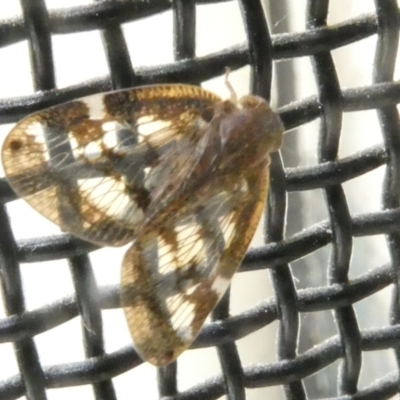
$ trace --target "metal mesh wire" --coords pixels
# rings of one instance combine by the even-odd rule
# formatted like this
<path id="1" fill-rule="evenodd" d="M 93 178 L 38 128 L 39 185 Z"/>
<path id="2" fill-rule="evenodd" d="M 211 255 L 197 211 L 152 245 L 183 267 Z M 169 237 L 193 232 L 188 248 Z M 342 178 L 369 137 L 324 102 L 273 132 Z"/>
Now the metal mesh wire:
<path id="1" fill-rule="evenodd" d="M 11 123 L 34 111 L 82 96 L 119 88 L 164 82 L 198 83 L 219 75 L 227 65 L 234 70 L 249 64 L 253 71 L 252 92 L 269 98 L 272 60 L 311 56 L 318 95 L 302 99 L 278 109 L 287 130 L 317 119 L 321 120 L 317 165 L 284 169 L 279 156 L 273 158 L 271 191 L 265 235 L 269 243 L 247 253 L 240 271 L 270 269 L 275 295 L 244 313 L 229 318 L 229 296 L 225 296 L 196 342 L 195 348 L 217 346 L 221 369 L 220 375 L 178 393 L 176 363 L 160 369 L 158 375 L 159 396 L 177 399 L 215 399 L 226 393 L 230 399 L 244 399 L 244 389 L 280 385 L 287 399 L 307 399 L 304 380 L 340 359 L 340 364 L 336 367 L 337 393 L 335 399 L 387 399 L 400 392 L 398 369 L 363 387 L 358 384 L 364 352 L 392 349 L 397 365 L 400 366 L 400 238 L 399 234 L 400 214 L 400 123 L 396 105 L 400 97 L 399 84 L 393 80 L 400 23 L 398 6 L 395 0 L 375 0 L 376 13 L 355 18 L 334 26 L 327 26 L 329 0 L 309 0 L 306 13 L 307 30 L 299 33 L 269 35 L 261 3 L 257 0 L 239 0 L 248 41 L 246 45 L 238 45 L 201 58 L 195 58 L 195 5 L 218 1 L 202 0 L 157 0 L 146 2 L 124 1 L 104 1 L 85 6 L 48 12 L 44 0 L 21 0 L 23 17 L 0 22 L 0 48 L 28 39 L 35 94 L 13 99 L 0 99 L 0 123 Z M 118 307 L 118 287 L 97 288 L 88 254 L 95 247 L 66 234 L 16 242 L 4 205 L 16 198 L 5 179 L 0 179 L 1 209 L 0 271 L 6 318 L 0 320 L 0 343 L 13 343 L 19 369 L 19 375 L 0 378 L 0 399 L 15 399 L 25 395 L 29 399 L 47 399 L 47 389 L 86 384 L 92 385 L 96 399 L 117 399 L 112 378 L 142 363 L 130 345 L 110 354 L 104 351 L 101 310 Z M 99 79 L 63 89 L 56 89 L 51 42 L 52 35 L 101 29 L 111 79 Z M 123 23 L 165 11 L 173 7 L 175 63 L 133 70 L 121 27 Z M 76 295 L 55 301 L 34 311 L 26 311 L 19 264 L 62 259 L 68 258 Z M 85 361 L 53 366 L 42 366 L 33 337 L 80 315 L 84 322 Z M 372 35 L 377 35 L 373 83 L 361 88 L 341 89 L 330 51 Z M 383 143 L 345 158 L 339 158 L 338 150 L 343 112 L 368 110 L 377 109 Z M 284 231 L 287 192 L 323 189 L 330 218 L 285 238 Z M 382 210 L 354 216 L 350 211 L 342 184 L 386 164 Z M 276 362 L 248 366 L 242 365 L 235 341 L 279 319 Z M 349 269 L 353 238 L 385 234 L 391 261 L 349 280 Z M 322 286 L 297 289 L 288 264 L 329 245 L 331 250 L 323 266 L 328 275 L 328 283 Z M 372 329 L 360 329 L 353 305 L 391 285 L 393 289 L 391 308 L 385 311 L 390 317 L 390 324 Z M 298 347 L 300 314 L 304 313 L 332 310 L 338 334 L 316 343 L 300 352 Z"/>

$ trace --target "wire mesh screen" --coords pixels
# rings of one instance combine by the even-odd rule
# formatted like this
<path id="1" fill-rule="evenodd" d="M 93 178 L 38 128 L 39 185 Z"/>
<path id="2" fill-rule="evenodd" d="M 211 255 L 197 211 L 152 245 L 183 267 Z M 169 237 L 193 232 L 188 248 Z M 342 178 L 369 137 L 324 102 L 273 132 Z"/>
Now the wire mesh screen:
<path id="1" fill-rule="evenodd" d="M 127 338 L 110 347 L 104 340 L 104 332 L 114 327 L 106 311 L 119 309 L 119 284 L 98 284 L 96 268 L 120 270 L 117 259 L 97 257 L 98 247 L 61 232 L 37 237 L 34 219 L 25 219 L 14 225 L 16 196 L 4 177 L 0 181 L 1 209 L 0 272 L 3 300 L 3 315 L 0 321 L 1 362 L 0 399 L 61 399 L 66 388 L 85 387 L 90 390 L 77 398 L 111 399 L 137 397 L 170 399 L 264 398 L 285 399 L 389 399 L 399 393 L 400 333 L 400 239 L 399 235 L 400 213 L 400 125 L 397 107 L 400 87 L 394 79 L 400 22 L 396 0 L 375 0 L 371 5 L 374 12 L 350 17 L 351 4 L 360 2 L 317 0 L 284 2 L 253 0 L 224 1 L 198 0 L 101 1 L 59 9 L 49 8 L 43 0 L 20 0 L 21 15 L 0 20 L 0 44 L 3 64 L 13 66 L 13 59 L 4 51 L 20 43 L 28 43 L 32 86 L 17 97 L 0 99 L 0 122 L 5 125 L 4 138 L 9 125 L 32 112 L 90 94 L 140 85 L 173 82 L 199 84 L 221 76 L 228 65 L 235 84 L 235 70 L 251 71 L 248 90 L 269 100 L 274 65 L 273 103 L 278 100 L 278 111 L 287 131 L 281 155 L 274 154 L 271 167 L 271 186 L 264 227 L 260 228 L 262 238 L 247 253 L 229 295 L 224 297 L 192 346 L 201 355 L 211 348 L 219 356 L 212 359 L 213 367 L 201 367 L 198 361 L 178 362 L 158 369 L 147 389 L 137 392 L 141 375 L 128 375 L 144 366 Z M 82 83 L 57 86 L 54 55 L 57 51 L 55 36 L 100 32 L 110 77 L 94 77 Z M 198 58 L 196 21 L 201 6 L 211 19 L 215 6 L 232 2 L 240 12 L 245 41 Z M 170 14 L 173 43 L 173 62 L 135 67 L 137 55 L 128 50 L 129 40 L 146 42 L 150 37 L 131 37 L 124 29 L 128 24 L 165 13 Z M 46 350 L 46 334 L 73 321 L 79 321 L 73 328 L 81 331 L 82 358 L 59 362 L 44 362 L 53 350 Z M 43 272 L 43 263 L 49 268 L 35 291 L 52 292 L 52 276 L 71 281 L 71 295 L 56 296 L 38 307 L 27 303 L 34 277 Z M 230 316 L 230 302 L 251 298 L 254 287 L 245 284 L 245 276 L 256 272 L 262 298 Z M 374 39 L 361 49 L 369 55 L 360 58 L 353 77 L 342 77 L 348 66 L 347 54 L 367 38 Z M 367 122 L 362 136 L 354 138 L 349 115 L 359 115 Z M 344 89 L 343 81 L 350 83 L 367 70 L 370 75 L 366 85 Z M 242 353 L 241 343 L 246 341 L 263 359 L 252 359 Z M 56 344 L 57 351 L 74 352 L 66 334 Z M 125 394 L 115 386 L 120 375 L 133 376 L 123 382 Z M 327 18 L 335 5 L 340 21 L 331 24 Z M 67 63 L 84 68 L 73 52 Z M 58 269 L 59 260 L 68 260 L 68 271 Z M 350 139 L 357 141 L 356 151 L 349 150 L 346 145 Z M 165 33 L 154 29 L 149 34 L 160 40 Z M 296 33 L 289 16 L 301 22 Z M 30 229 L 34 233 L 28 238 L 18 234 Z M 185 374 L 191 377 L 183 386 L 180 378 Z M 234 300 L 239 287 L 243 297 Z M 6 356 L 15 357 L 12 366 L 8 360 Z M 371 180 L 362 180 L 378 171 Z M 68 399 L 76 392 L 66 391 Z M 370 203 L 372 195 L 380 200 Z M 215 40 L 222 33 L 214 31 Z M 79 37 L 74 51 L 79 51 Z"/>

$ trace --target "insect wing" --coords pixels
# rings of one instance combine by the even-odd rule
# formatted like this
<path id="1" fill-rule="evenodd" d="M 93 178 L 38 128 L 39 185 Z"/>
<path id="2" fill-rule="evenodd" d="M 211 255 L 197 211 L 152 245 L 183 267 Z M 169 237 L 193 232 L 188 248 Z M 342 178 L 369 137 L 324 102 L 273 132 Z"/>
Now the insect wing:
<path id="1" fill-rule="evenodd" d="M 133 240 L 137 226 L 141 224 L 146 209 L 157 196 L 158 185 L 165 185 L 165 175 L 171 176 L 176 172 L 175 188 L 189 174 L 195 164 L 199 138 L 197 134 L 199 117 L 203 111 L 221 101 L 218 97 L 200 88 L 183 85 L 157 85 L 90 96 L 41 111 L 29 116 L 16 125 L 5 140 L 2 151 L 2 159 L 5 172 L 13 189 L 39 212 L 66 231 L 84 239 L 102 245 L 122 245 Z M 165 158 L 175 162 L 166 169 Z M 180 149 L 179 155 L 174 154 L 175 149 Z"/>
<path id="2" fill-rule="evenodd" d="M 162 230 L 149 231 L 144 235 L 140 235 L 127 252 L 123 261 L 121 291 L 122 302 L 132 337 L 139 355 L 145 360 L 157 366 L 169 364 L 192 343 L 198 334 L 205 320 L 222 296 L 228 287 L 232 276 L 242 260 L 257 227 L 266 199 L 268 187 L 268 165 L 267 161 L 255 170 L 247 171 L 240 176 L 228 176 L 225 187 L 220 181 L 214 186 L 220 188 L 210 196 L 209 187 L 205 187 L 202 193 L 197 193 L 186 203 L 188 217 L 174 220 L 168 225 L 164 224 Z M 234 192 L 229 182 L 236 182 L 243 178 L 242 190 Z"/>

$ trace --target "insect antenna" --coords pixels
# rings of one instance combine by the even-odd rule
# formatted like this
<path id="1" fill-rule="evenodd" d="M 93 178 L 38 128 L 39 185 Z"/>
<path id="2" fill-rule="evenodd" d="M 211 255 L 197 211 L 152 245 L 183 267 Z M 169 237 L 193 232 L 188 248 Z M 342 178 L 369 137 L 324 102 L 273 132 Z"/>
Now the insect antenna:
<path id="1" fill-rule="evenodd" d="M 231 72 L 231 68 L 227 67 L 225 69 L 225 84 L 230 94 L 230 100 L 233 104 L 237 105 L 238 100 L 237 95 L 232 85 L 229 80 L 229 76 Z"/>

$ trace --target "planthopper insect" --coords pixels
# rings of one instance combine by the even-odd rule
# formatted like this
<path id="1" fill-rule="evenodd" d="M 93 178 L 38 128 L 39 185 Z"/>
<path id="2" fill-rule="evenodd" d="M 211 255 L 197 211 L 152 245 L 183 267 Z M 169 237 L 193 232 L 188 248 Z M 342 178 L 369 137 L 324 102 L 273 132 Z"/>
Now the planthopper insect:
<path id="1" fill-rule="evenodd" d="M 259 222 L 268 193 L 270 153 L 278 150 L 282 142 L 283 124 L 263 98 L 249 95 L 238 100 L 228 81 L 231 98 L 224 101 L 212 93 L 195 86 L 172 84 L 147 86 L 89 96 L 34 113 L 18 123 L 7 136 L 2 149 L 2 157 L 5 173 L 12 188 L 34 208 L 65 231 L 101 246 L 119 246 L 132 243 L 124 256 L 121 278 L 121 301 L 135 346 L 140 357 L 157 366 L 169 364 L 193 343 L 207 317 L 225 292 L 235 271 L 241 263 Z"/>

